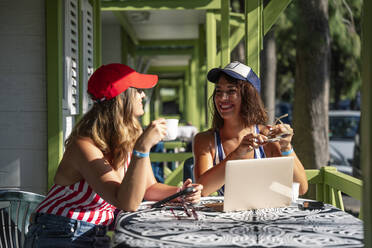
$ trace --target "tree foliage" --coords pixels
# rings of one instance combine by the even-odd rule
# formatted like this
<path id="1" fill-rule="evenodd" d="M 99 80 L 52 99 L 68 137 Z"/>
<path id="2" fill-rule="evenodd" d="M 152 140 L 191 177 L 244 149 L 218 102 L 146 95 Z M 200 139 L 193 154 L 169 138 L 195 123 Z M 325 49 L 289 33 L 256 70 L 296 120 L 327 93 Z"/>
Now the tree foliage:
<path id="1" fill-rule="evenodd" d="M 331 100 L 336 103 L 344 98 L 353 99 L 358 91 L 360 90 L 361 82 L 360 67 L 361 69 L 360 58 L 361 45 L 360 36 L 361 30 L 360 28 L 362 0 L 330 0 L 329 16 L 330 16 L 329 22 L 331 38 L 331 50 L 332 54 L 331 69 Z"/>
<path id="2" fill-rule="evenodd" d="M 329 0 L 329 24 L 331 39 L 331 74 L 330 83 L 331 81 L 330 102 L 337 104 L 340 100 L 349 99 L 354 99 L 361 86 L 360 63 L 360 53 L 361 47 L 360 38 L 361 30 L 360 26 L 361 16 L 362 0 Z M 276 93 L 278 100 L 293 102 L 296 55 L 296 43 L 297 39 L 295 26 L 298 25 L 298 10 L 293 2 L 280 17 L 275 27 L 277 46 L 277 56 L 278 60 L 277 77 L 277 88 Z"/>

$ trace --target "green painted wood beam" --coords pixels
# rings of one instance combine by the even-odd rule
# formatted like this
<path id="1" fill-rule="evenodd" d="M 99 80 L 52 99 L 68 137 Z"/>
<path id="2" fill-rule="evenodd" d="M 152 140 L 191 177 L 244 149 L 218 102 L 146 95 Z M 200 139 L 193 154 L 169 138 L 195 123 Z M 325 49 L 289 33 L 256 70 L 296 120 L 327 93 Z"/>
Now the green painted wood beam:
<path id="1" fill-rule="evenodd" d="M 334 188 L 340 190 L 345 193 L 357 200 L 362 200 L 362 192 L 363 184 L 361 180 L 337 171 L 335 167 L 327 166 L 328 167 L 323 167 L 326 169 L 324 175 L 324 183 L 330 185 Z M 334 170 L 329 170 L 332 169 Z"/>
<path id="2" fill-rule="evenodd" d="M 62 107 L 63 63 L 63 1 L 61 0 L 54 1 L 45 1 L 46 9 L 46 64 L 47 104 L 47 128 L 48 150 L 48 190 L 54 183 L 54 178 L 60 161 L 62 157 L 63 151 L 62 142 L 63 144 L 62 117 Z"/>
<path id="3" fill-rule="evenodd" d="M 289 4 L 292 0 L 285 0 L 281 1 L 272 1 L 264 8 L 263 13 L 263 23 L 264 25 L 263 30 L 263 34 L 266 34 L 277 20 L 279 16 L 285 9 Z M 230 37 L 231 50 L 233 50 L 240 41 L 244 38 L 245 20 L 244 14 L 238 13 L 230 13 L 230 25 L 237 28 Z M 221 21 L 221 14 L 217 13 L 216 12 L 215 17 L 217 21 Z M 220 54 L 218 54 L 217 59 L 219 62 Z"/>
<path id="4" fill-rule="evenodd" d="M 199 41 L 196 39 L 181 39 L 179 40 L 139 40 L 139 46 L 195 46 L 195 44 Z"/>
<path id="5" fill-rule="evenodd" d="M 245 34 L 246 36 L 246 63 L 255 71 L 258 76 L 260 75 L 260 62 L 259 55 L 262 48 L 263 37 L 262 26 L 262 16 L 263 4 L 262 0 L 245 0 L 245 4 L 246 30 Z"/>
<path id="6" fill-rule="evenodd" d="M 213 9 L 217 10 L 220 9 L 220 0 L 171 0 L 173 1 L 165 0 L 127 0 L 125 1 L 102 1 L 102 5 L 101 10 L 104 11 L 123 11 L 156 10 L 186 9 L 199 10 L 208 10 Z"/>
<path id="7" fill-rule="evenodd" d="M 165 178 L 164 183 L 164 184 L 174 186 L 181 187 L 183 184 L 183 170 L 184 162 L 182 162 L 181 165 L 180 165 Z"/>
<path id="8" fill-rule="evenodd" d="M 237 46 L 244 36 L 245 30 L 244 24 L 234 30 L 230 37 L 231 50 L 232 50 Z"/>
<path id="9" fill-rule="evenodd" d="M 284 0 L 280 1 L 270 1 L 264 9 L 263 12 L 263 20 L 264 18 L 263 25 L 263 31 L 265 35 L 275 23 L 278 19 L 279 17 L 285 10 L 292 1 L 293 0 Z M 235 13 L 230 13 L 230 25 L 233 26 L 237 27 L 241 25 L 244 25 L 245 20 L 244 18 L 244 14 L 240 13 L 237 13 L 233 12 Z M 216 15 L 216 19 L 217 21 L 221 21 L 221 15 L 217 13 Z"/>
<path id="10" fill-rule="evenodd" d="M 184 97 L 183 102 L 180 102 L 180 104 L 184 105 L 183 110 L 183 116 L 185 120 L 189 119 L 191 114 L 193 110 L 189 108 L 189 99 L 191 98 L 190 81 L 190 68 L 188 65 L 188 67 L 185 74 L 184 84 L 183 88 L 184 88 L 183 94 L 184 92 Z"/>
<path id="11" fill-rule="evenodd" d="M 193 117 L 194 119 L 192 123 L 199 130 L 205 125 L 204 122 L 203 118 L 205 114 L 205 109 L 204 111 L 205 105 L 204 100 L 200 97 L 204 95 L 205 77 L 201 80 L 200 81 L 201 71 L 203 66 L 200 60 L 201 56 L 200 55 L 200 51 L 204 52 L 204 47 L 200 48 L 201 44 L 200 41 L 199 41 L 194 48 L 194 52 L 191 60 L 192 68 L 193 71 L 192 74 L 194 82 L 193 85 L 193 89 L 195 101 L 195 110 L 196 110 Z M 204 30 L 199 30 L 199 37 L 204 34 Z M 199 29 L 200 27 L 202 25 L 199 25 Z M 203 35 L 203 39 L 204 41 L 204 37 Z"/>
<path id="12" fill-rule="evenodd" d="M 325 166 L 318 170 L 305 170 L 309 184 L 316 184 L 316 199 L 324 202 L 329 203 L 343 210 L 344 210 L 344 206 L 341 192 L 345 193 L 357 200 L 361 200 L 362 196 L 362 191 L 363 185 L 362 181 L 358 179 L 337 171 L 336 167 L 329 166 Z"/>
<path id="13" fill-rule="evenodd" d="M 184 94 L 185 90 L 185 83 L 184 79 L 183 79 L 178 88 L 178 91 L 179 103 L 184 103 L 185 93 Z M 179 109 L 181 116 L 184 116 L 184 104 L 179 104 Z"/>
<path id="14" fill-rule="evenodd" d="M 335 206 L 343 211 L 345 211 L 344 205 L 343 203 L 342 192 L 339 190 L 332 189 L 332 192 L 331 193 L 334 197 Z"/>
<path id="15" fill-rule="evenodd" d="M 206 79 L 206 67 L 205 63 L 206 59 L 206 37 L 205 28 L 204 24 L 199 24 L 199 54 L 198 52 L 199 58 L 199 69 L 198 71 L 199 75 L 197 83 L 198 91 L 197 89 L 198 99 L 198 105 L 200 110 L 199 113 L 200 124 L 199 129 L 201 131 L 206 129 L 207 102 L 206 93 L 207 82 Z"/>
<path id="16" fill-rule="evenodd" d="M 161 73 L 170 73 L 179 72 L 183 73 L 187 70 L 187 66 L 186 65 L 184 66 L 150 66 L 149 70 L 148 68 L 148 73 L 156 73 L 154 74 Z"/>
<path id="17" fill-rule="evenodd" d="M 169 48 L 165 49 L 138 49 L 137 47 L 136 51 L 136 55 L 142 56 L 146 56 L 165 55 L 191 55 L 193 51 L 193 49 L 192 48 L 182 49 L 177 48 L 173 49 Z"/>
<path id="18" fill-rule="evenodd" d="M 138 45 L 139 43 L 138 39 L 134 30 L 134 29 L 131 24 L 127 18 L 124 13 L 117 12 L 113 12 L 113 13 L 121 25 L 124 30 L 125 30 L 127 34 L 135 45 Z"/>
<path id="19" fill-rule="evenodd" d="M 159 87 L 166 88 L 178 88 L 183 84 L 183 80 L 179 80 L 169 81 L 159 80 L 159 84 L 158 82 Z"/>
<path id="20" fill-rule="evenodd" d="M 136 46 L 130 38 L 128 40 L 128 45 L 129 53 L 132 58 L 136 58 Z"/>
<path id="21" fill-rule="evenodd" d="M 189 63 L 189 81 L 190 83 L 189 88 L 190 94 L 189 92 L 190 97 L 187 100 L 187 104 L 186 108 L 190 109 L 189 113 L 189 117 L 184 119 L 193 125 L 199 128 L 200 123 L 199 122 L 199 117 L 198 119 L 200 109 L 198 107 L 197 100 L 198 102 L 197 92 L 197 88 L 198 66 L 198 47 L 197 45 L 194 49 L 193 55 Z"/>
<path id="22" fill-rule="evenodd" d="M 156 87 L 153 93 L 154 97 L 154 107 L 152 119 L 156 119 L 159 118 L 161 111 L 161 106 L 160 91 L 160 87 Z"/>
<path id="23" fill-rule="evenodd" d="M 324 182 L 323 181 L 322 174 L 321 176 L 320 170 L 305 170 L 308 182 L 312 184 L 316 184 Z"/>
<path id="24" fill-rule="evenodd" d="M 245 34 L 245 26 L 243 25 L 238 28 L 234 30 L 230 37 L 231 50 L 233 50 L 239 43 L 244 36 Z M 217 53 L 216 57 L 216 61 L 215 65 L 216 67 L 220 67 L 221 65 L 221 50 Z"/>
<path id="25" fill-rule="evenodd" d="M 150 160 L 153 162 L 168 162 L 179 161 L 183 161 L 193 156 L 193 155 L 190 151 L 190 153 L 183 152 L 181 153 L 150 153 Z"/>
<path id="26" fill-rule="evenodd" d="M 221 41 L 221 62 L 220 62 L 222 67 L 226 66 L 230 61 L 230 1 L 228 0 L 221 0 L 221 26 L 220 24 L 221 30 L 221 37 L 220 35 Z"/>
<path id="27" fill-rule="evenodd" d="M 128 36 L 125 29 L 123 28 L 121 28 L 121 60 L 122 64 L 128 65 L 129 48 L 130 47 L 129 42 Z"/>
<path id="28" fill-rule="evenodd" d="M 244 25 L 245 20 L 244 19 L 244 14 L 238 13 L 230 12 L 230 21 L 229 19 L 230 26 L 237 27 Z M 216 13 L 215 16 L 217 22 L 221 22 L 221 15 L 220 13 Z"/>
<path id="29" fill-rule="evenodd" d="M 206 60 L 206 37 L 205 28 L 204 24 L 199 24 L 198 35 L 199 55 L 199 63 L 200 65 L 204 65 Z"/>
<path id="30" fill-rule="evenodd" d="M 220 64 L 220 60 L 217 60 L 216 61 L 217 55 L 216 57 L 217 51 L 217 42 L 216 33 L 217 27 L 216 23 L 215 14 L 213 11 L 208 10 L 206 14 L 206 44 L 208 44 L 206 48 L 207 59 L 206 63 L 207 67 L 207 72 L 211 69 L 215 67 L 216 67 L 216 62 L 218 61 Z M 207 83 L 206 92 L 207 99 L 209 99 L 211 95 L 212 96 L 214 89 L 214 85 L 211 83 Z M 207 110 L 207 126 L 211 126 L 212 118 L 211 112 Z"/>
<path id="31" fill-rule="evenodd" d="M 150 105 L 148 104 L 147 103 L 144 107 L 144 115 L 142 115 L 141 120 L 142 127 L 143 126 L 148 126 L 150 124 L 151 120 Z"/>
<path id="32" fill-rule="evenodd" d="M 265 35 L 275 23 L 279 17 L 281 13 L 285 12 L 284 11 L 291 2 L 293 0 L 281 0 L 279 1 L 270 1 L 266 6 L 264 9 L 263 16 L 264 20 L 263 25 L 263 29 Z"/>
<path id="33" fill-rule="evenodd" d="M 168 150 L 169 149 L 174 149 L 185 148 L 187 147 L 187 143 L 182 141 L 178 141 L 174 140 L 175 141 L 168 141 L 164 142 L 164 149 Z"/>
<path id="34" fill-rule="evenodd" d="M 364 224 L 364 231 L 365 235 L 364 237 L 365 247 L 372 247 L 372 179 L 372 133 L 371 129 L 372 123 L 372 72 L 371 68 L 372 60 L 372 32 L 371 28 L 372 24 L 372 1 L 368 0 L 363 0 L 362 19 L 362 64 L 362 90 L 361 88 L 362 96 L 361 119 L 361 163 L 364 187 L 362 206 L 365 211 L 363 216 Z"/>
<path id="35" fill-rule="evenodd" d="M 93 46 L 94 52 L 93 50 L 94 59 L 93 57 L 94 63 L 94 68 L 96 69 L 100 66 L 102 65 L 102 28 L 101 17 L 101 13 L 100 9 L 101 5 L 100 6 L 101 1 L 91 1 L 91 3 L 93 7 L 93 29 L 94 42 Z"/>

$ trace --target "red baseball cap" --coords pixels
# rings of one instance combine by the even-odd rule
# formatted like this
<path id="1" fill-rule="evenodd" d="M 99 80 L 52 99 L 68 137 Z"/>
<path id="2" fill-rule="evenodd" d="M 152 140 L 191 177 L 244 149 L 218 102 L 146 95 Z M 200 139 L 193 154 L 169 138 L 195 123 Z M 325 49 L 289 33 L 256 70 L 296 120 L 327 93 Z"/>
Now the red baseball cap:
<path id="1" fill-rule="evenodd" d="M 111 63 L 113 64 L 103 65 L 96 70 L 89 79 L 88 84 L 88 91 L 92 96 L 94 100 L 101 101 L 111 99 L 115 97 L 131 87 L 142 89 L 152 88 L 158 81 L 158 75 L 142 74 L 137 72 L 133 69 L 128 66 L 122 64 L 116 63 Z"/>

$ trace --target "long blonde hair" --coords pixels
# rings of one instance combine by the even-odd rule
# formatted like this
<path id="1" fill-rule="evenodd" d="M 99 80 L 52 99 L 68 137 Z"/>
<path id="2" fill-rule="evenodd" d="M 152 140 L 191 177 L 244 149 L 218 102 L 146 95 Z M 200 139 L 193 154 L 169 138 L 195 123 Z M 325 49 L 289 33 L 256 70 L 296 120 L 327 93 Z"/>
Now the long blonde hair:
<path id="1" fill-rule="evenodd" d="M 75 139 L 82 137 L 87 137 L 92 139 L 95 144 L 103 153 L 110 163 L 113 168 L 118 168 L 122 163 L 128 159 L 128 153 L 132 151 L 135 142 L 141 133 L 142 129 L 137 117 L 133 115 L 133 101 L 136 94 L 136 89 L 130 88 L 112 99 L 95 103 L 92 107 L 75 126 L 65 144 L 67 148 Z"/>

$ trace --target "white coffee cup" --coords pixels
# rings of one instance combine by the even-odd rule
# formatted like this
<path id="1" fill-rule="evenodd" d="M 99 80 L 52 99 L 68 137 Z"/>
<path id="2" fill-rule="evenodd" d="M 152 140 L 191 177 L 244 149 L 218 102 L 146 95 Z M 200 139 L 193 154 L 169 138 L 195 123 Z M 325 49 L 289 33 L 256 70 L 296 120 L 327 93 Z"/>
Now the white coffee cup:
<path id="1" fill-rule="evenodd" d="M 297 202 L 299 195 L 299 190 L 300 184 L 297 182 L 293 182 L 292 187 L 292 202 Z"/>
<path id="2" fill-rule="evenodd" d="M 179 120 L 177 119 L 166 119 L 167 133 L 163 140 L 166 141 L 175 140 L 177 138 L 178 132 L 178 126 Z"/>

